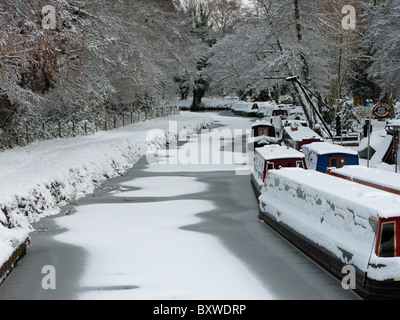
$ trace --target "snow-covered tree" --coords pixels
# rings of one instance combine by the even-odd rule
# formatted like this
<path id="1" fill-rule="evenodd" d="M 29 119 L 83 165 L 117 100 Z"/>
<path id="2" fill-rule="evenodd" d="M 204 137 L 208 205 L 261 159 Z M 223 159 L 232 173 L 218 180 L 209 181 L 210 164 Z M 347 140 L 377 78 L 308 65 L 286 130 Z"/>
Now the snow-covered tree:
<path id="1" fill-rule="evenodd" d="M 119 112 L 143 104 L 148 107 L 155 106 L 160 99 L 176 96 L 177 87 L 174 77 L 180 74 L 196 70 L 196 63 L 203 55 L 205 45 L 188 31 L 186 19 L 176 10 L 172 0 L 91 1 L 75 0 L 3 0 L 0 4 L 0 127 L 12 126 L 12 119 L 17 120 L 29 116 L 40 123 L 45 119 L 79 118 L 83 119 L 104 113 L 109 109 Z M 41 12 L 46 5 L 54 6 L 55 28 L 44 28 L 43 23 L 47 12 Z"/>
<path id="2" fill-rule="evenodd" d="M 341 23 L 342 17 L 341 2 L 327 5 L 326 1 L 316 0 L 257 0 L 257 6 L 244 22 L 234 29 L 234 33 L 225 37 L 213 47 L 213 56 L 210 60 L 209 74 L 212 79 L 211 88 L 216 91 L 241 90 L 253 87 L 257 89 L 266 88 L 271 89 L 282 83 L 286 77 L 297 75 L 304 84 L 321 96 L 331 96 L 334 91 L 338 95 L 344 94 L 345 81 L 349 72 L 349 66 L 353 57 L 351 49 L 353 33 L 344 33 Z M 293 89 L 303 106 L 311 127 L 321 122 L 312 107 L 301 88 L 295 82 Z"/>
<path id="3" fill-rule="evenodd" d="M 372 64 L 369 70 L 370 78 L 374 80 L 379 85 L 382 90 L 382 95 L 394 95 L 398 97 L 400 93 L 400 37 L 399 33 L 400 27 L 400 22 L 398 18 L 400 13 L 400 2 L 395 0 L 387 0 L 375 6 L 371 5 L 368 8 L 368 14 L 366 18 L 367 28 L 366 38 L 369 42 L 365 45 L 370 45 L 372 49 Z"/>

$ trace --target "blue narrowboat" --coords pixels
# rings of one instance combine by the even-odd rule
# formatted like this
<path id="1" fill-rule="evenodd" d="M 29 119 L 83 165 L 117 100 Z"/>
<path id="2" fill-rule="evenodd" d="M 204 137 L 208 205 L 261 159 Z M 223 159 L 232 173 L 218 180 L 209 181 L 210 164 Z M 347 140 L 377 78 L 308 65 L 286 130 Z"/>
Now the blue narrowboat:
<path id="1" fill-rule="evenodd" d="M 359 160 L 358 153 L 350 148 L 339 145 L 334 144 L 327 142 L 314 142 L 302 146 L 302 151 L 305 155 L 306 163 L 308 169 L 314 170 L 325 173 L 326 173 L 328 167 L 341 168 L 346 165 L 359 165 Z"/>

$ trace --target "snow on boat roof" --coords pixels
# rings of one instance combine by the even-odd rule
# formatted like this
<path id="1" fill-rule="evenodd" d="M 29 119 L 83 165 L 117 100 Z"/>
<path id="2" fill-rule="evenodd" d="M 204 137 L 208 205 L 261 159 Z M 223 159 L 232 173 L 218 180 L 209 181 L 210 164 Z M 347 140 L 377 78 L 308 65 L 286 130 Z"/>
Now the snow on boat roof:
<path id="1" fill-rule="evenodd" d="M 261 125 L 270 126 L 274 126 L 269 122 L 271 121 L 261 120 L 257 120 L 252 124 L 252 128 L 253 127 Z"/>
<path id="2" fill-rule="evenodd" d="M 395 189 L 400 190 L 400 174 L 386 170 L 375 168 L 369 168 L 365 166 L 354 165 L 350 165 L 339 168 L 331 168 L 331 172 L 340 174 L 352 178 L 360 179 L 364 181 L 381 185 L 386 187 Z"/>
<path id="3" fill-rule="evenodd" d="M 396 217 L 400 216 L 400 196 L 387 192 L 346 180 L 313 170 L 308 170 L 297 168 L 282 168 L 279 170 L 271 170 L 272 176 L 282 177 L 297 183 L 305 190 L 311 188 L 322 193 L 328 194 L 347 203 L 351 203 L 361 208 L 367 208 L 369 212 L 373 213 L 382 218 Z"/>
<path id="4" fill-rule="evenodd" d="M 301 141 L 301 140 L 314 138 L 319 139 L 323 142 L 323 138 L 320 136 L 310 128 L 308 127 L 299 126 L 294 130 L 293 131 L 291 127 L 285 127 L 284 129 L 287 134 L 295 141 Z"/>
<path id="5" fill-rule="evenodd" d="M 334 144 L 327 142 L 314 142 L 303 146 L 303 150 L 305 148 L 318 154 L 340 153 L 355 155 L 358 155 L 358 152 L 352 149 L 340 145 Z"/>
<path id="6" fill-rule="evenodd" d="M 392 120 L 387 122 L 387 126 L 400 127 L 400 120 Z"/>
<path id="7" fill-rule="evenodd" d="M 263 159 L 268 160 L 277 159 L 298 158 L 304 158 L 305 156 L 303 153 L 292 148 L 288 148 L 287 146 L 275 145 L 268 145 L 261 147 L 254 150 L 261 155 Z"/>

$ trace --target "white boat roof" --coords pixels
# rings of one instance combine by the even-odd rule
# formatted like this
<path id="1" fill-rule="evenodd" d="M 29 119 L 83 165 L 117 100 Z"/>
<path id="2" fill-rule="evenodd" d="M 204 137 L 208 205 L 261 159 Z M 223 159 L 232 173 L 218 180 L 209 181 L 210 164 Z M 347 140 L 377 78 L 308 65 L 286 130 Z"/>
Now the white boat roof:
<path id="1" fill-rule="evenodd" d="M 351 178 L 359 179 L 370 183 L 374 183 L 379 185 L 398 190 L 400 190 L 400 174 L 390 171 L 377 168 L 369 168 L 365 166 L 355 165 L 349 165 L 341 168 L 331 168 L 331 171 L 345 176 Z"/>
<path id="2" fill-rule="evenodd" d="M 254 150 L 261 155 L 263 159 L 268 160 L 278 159 L 297 158 L 304 158 L 305 156 L 303 153 L 292 148 L 285 146 L 278 145 L 274 144 L 276 145 L 268 145 L 258 148 Z"/>
<path id="3" fill-rule="evenodd" d="M 391 120 L 387 122 L 387 126 L 398 127 L 400 127 L 400 119 L 396 119 L 398 120 Z"/>
<path id="4" fill-rule="evenodd" d="M 358 152 L 348 147 L 345 147 L 340 145 L 334 144 L 327 142 L 313 142 L 302 147 L 303 149 L 307 149 L 321 155 L 325 154 L 334 153 L 341 153 L 353 155 L 358 155 Z"/>
<path id="5" fill-rule="evenodd" d="M 253 127 L 261 125 L 269 126 L 273 126 L 274 125 L 269 122 L 271 121 L 263 120 L 257 120 L 252 124 L 252 128 Z"/>
<path id="6" fill-rule="evenodd" d="M 295 168 L 282 168 L 279 170 L 273 170 L 273 174 L 284 177 L 299 184 L 304 189 L 311 188 L 321 193 L 326 193 L 339 200 L 344 207 L 348 204 L 353 203 L 352 209 L 361 208 L 356 212 L 361 215 L 362 208 L 366 208 L 366 211 L 371 213 L 373 212 L 380 217 L 385 218 L 400 216 L 400 197 L 397 195 L 370 187 L 313 170 L 307 170 Z M 341 203 L 335 203 L 338 205 Z"/>
<path id="7" fill-rule="evenodd" d="M 312 128 L 301 126 L 296 126 L 297 130 L 289 126 L 284 128 L 285 132 L 295 141 L 301 141 L 305 139 L 313 139 L 311 138 L 319 139 L 323 142 L 323 138 L 311 129 Z"/>

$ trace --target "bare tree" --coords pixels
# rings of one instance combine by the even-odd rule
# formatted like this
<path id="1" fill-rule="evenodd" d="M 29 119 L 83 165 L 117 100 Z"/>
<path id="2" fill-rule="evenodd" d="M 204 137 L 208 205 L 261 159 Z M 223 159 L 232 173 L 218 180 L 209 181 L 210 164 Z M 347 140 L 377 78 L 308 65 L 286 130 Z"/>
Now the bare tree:
<path id="1" fill-rule="evenodd" d="M 231 32 L 233 27 L 239 22 L 243 15 L 242 8 L 242 4 L 240 0 L 207 0 L 207 4 L 213 26 L 215 27 L 220 38 L 222 38 L 230 32 Z"/>

